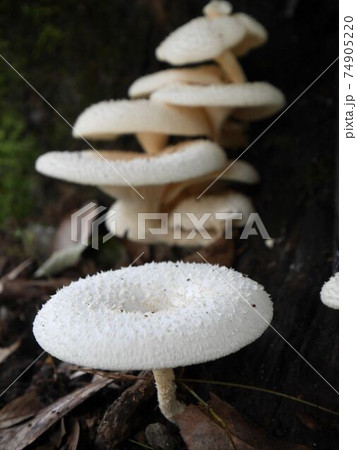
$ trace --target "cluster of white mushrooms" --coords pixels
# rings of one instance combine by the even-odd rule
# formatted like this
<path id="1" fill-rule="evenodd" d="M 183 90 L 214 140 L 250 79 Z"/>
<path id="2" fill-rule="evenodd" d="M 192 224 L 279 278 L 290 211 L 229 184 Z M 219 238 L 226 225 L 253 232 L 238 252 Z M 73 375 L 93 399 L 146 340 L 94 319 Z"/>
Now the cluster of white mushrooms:
<path id="1" fill-rule="evenodd" d="M 197 197 L 230 163 L 221 145 L 238 146 L 243 143 L 242 126 L 246 121 L 263 119 L 277 112 L 285 104 L 284 96 L 278 89 L 266 82 L 248 82 L 237 58 L 267 41 L 267 31 L 255 20 L 244 13 L 232 14 L 230 2 L 212 1 L 204 9 L 204 16 L 192 20 L 169 35 L 156 49 L 156 58 L 176 66 L 211 61 L 215 63 L 165 70 L 139 78 L 128 88 L 131 99 L 103 101 L 87 108 L 78 118 L 74 126 L 73 135 L 86 140 L 112 140 L 123 134 L 135 134 L 144 152 L 130 152 L 113 150 L 99 151 L 89 150 L 78 152 L 52 152 L 41 155 L 35 167 L 41 173 L 67 181 L 97 186 L 116 199 L 112 209 L 118 212 L 107 223 L 108 228 L 116 235 L 138 240 L 138 213 L 166 213 L 168 217 L 168 231 L 164 234 L 150 233 L 156 221 L 146 220 L 144 236 L 148 243 L 162 242 L 185 246 L 208 245 L 223 235 L 225 227 L 224 221 L 216 219 L 214 212 L 241 213 L 243 219 L 232 222 L 236 226 L 243 226 L 252 210 L 252 204 L 249 198 L 227 187 L 227 181 L 253 184 L 259 181 L 259 174 L 249 163 L 239 160 L 221 176 L 210 192 L 198 200 Z M 192 233 L 194 225 L 191 221 L 181 221 L 178 225 L 172 218 L 189 212 L 198 215 L 203 211 L 212 213 L 210 221 L 204 223 L 211 238 L 207 240 L 200 234 Z M 176 135 L 186 139 L 174 145 L 168 140 Z"/>
<path id="2" fill-rule="evenodd" d="M 226 142 L 236 145 L 243 141 L 238 119 L 242 121 L 266 118 L 283 107 L 284 97 L 279 90 L 264 82 L 248 82 L 236 58 L 267 41 L 267 33 L 261 25 L 245 14 L 231 14 L 231 5 L 223 1 L 213 1 L 204 8 L 204 16 L 194 19 L 171 34 L 157 47 L 157 59 L 178 65 L 214 60 L 216 64 L 165 70 L 138 79 L 129 89 L 130 100 L 114 100 L 101 102 L 86 109 L 79 117 L 74 127 L 74 136 L 90 139 L 110 140 L 124 133 L 135 133 L 145 153 L 118 151 L 51 152 L 39 157 L 36 167 L 40 172 L 63 180 L 97 186 L 117 200 L 114 207 L 118 212 L 115 221 L 108 222 L 111 232 L 134 240 L 138 239 L 138 212 L 169 212 L 171 216 L 178 212 L 243 212 L 242 224 L 252 208 L 250 200 L 243 195 L 224 187 L 225 180 L 249 183 L 257 182 L 259 177 L 255 169 L 246 162 L 238 160 L 219 180 L 216 191 L 196 200 L 206 185 L 230 164 L 220 144 Z M 70 363 L 103 370 L 153 370 L 160 408 L 165 417 L 172 422 L 187 406 L 177 399 L 173 368 L 213 360 L 237 351 L 257 339 L 271 323 L 273 313 L 272 302 L 262 286 L 232 269 L 204 264 L 170 262 L 149 264 L 101 273 L 75 282 L 56 293 L 42 308 L 35 319 L 33 331 L 38 343 L 53 356 Z M 208 244 L 197 233 L 195 239 L 186 239 L 193 225 L 183 220 L 180 225 L 183 233 L 180 245 L 203 245 Z M 147 241 L 174 243 L 175 225 L 169 220 L 168 235 L 147 235 Z M 209 224 L 211 234 L 215 240 L 223 234 L 222 224 L 211 217 Z M 170 135 L 201 138 L 169 145 Z M 321 295 L 324 301 L 335 295 L 335 287 L 326 284 Z"/>

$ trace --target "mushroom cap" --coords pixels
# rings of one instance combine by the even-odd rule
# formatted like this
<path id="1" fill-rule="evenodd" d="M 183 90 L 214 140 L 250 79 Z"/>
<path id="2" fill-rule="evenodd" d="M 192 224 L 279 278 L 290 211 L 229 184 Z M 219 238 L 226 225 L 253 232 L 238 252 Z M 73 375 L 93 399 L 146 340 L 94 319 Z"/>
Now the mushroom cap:
<path id="1" fill-rule="evenodd" d="M 250 16 L 244 13 L 239 13 L 240 21 L 244 24 L 246 31 L 245 38 L 232 48 L 231 50 L 237 57 L 243 56 L 253 49 L 262 45 L 267 41 L 268 37 L 267 31 L 257 20 Z"/>
<path id="2" fill-rule="evenodd" d="M 229 107 L 237 109 L 234 114 L 241 119 L 255 119 L 267 117 L 281 109 L 285 103 L 285 97 L 281 91 L 267 82 L 251 82 L 240 84 L 228 84 L 204 86 L 177 84 L 164 87 L 158 90 L 152 94 L 151 98 L 156 101 L 175 105 L 197 107 Z"/>
<path id="3" fill-rule="evenodd" d="M 149 203 L 150 195 L 145 194 L 145 201 L 136 201 L 124 196 L 116 195 L 119 199 L 112 206 L 106 220 L 106 226 L 111 233 L 120 237 L 125 237 L 133 241 L 154 244 L 164 243 L 183 247 L 208 246 L 223 236 L 225 228 L 225 222 L 216 217 L 214 213 L 242 213 L 242 219 L 237 219 L 232 222 L 234 227 L 244 226 L 250 214 L 254 210 L 251 200 L 244 195 L 233 191 L 225 191 L 218 194 L 206 195 L 198 200 L 194 197 L 189 197 L 178 202 L 174 207 L 166 209 L 160 205 L 159 197 L 156 206 Z M 139 223 L 138 213 L 149 212 L 155 213 L 159 211 L 167 213 L 167 231 L 157 234 L 149 230 L 160 228 L 164 223 L 147 217 L 145 221 L 141 221 L 141 226 L 146 228 L 139 230 L 144 233 L 145 239 L 139 237 L 138 231 Z M 207 212 L 211 214 L 204 224 L 205 229 L 208 233 L 208 238 L 200 233 L 186 213 L 194 213 L 198 221 L 203 214 Z M 180 213 L 181 221 L 180 227 L 175 221 L 173 213 Z M 179 238 L 174 231 L 179 228 L 180 229 Z M 191 230 L 196 230 L 195 234 L 190 236 Z"/>
<path id="4" fill-rule="evenodd" d="M 255 184 L 260 182 L 260 176 L 257 170 L 249 162 L 239 159 L 237 160 L 228 160 L 228 168 L 223 174 L 220 178 L 223 180 L 232 181 L 250 184 Z"/>
<path id="5" fill-rule="evenodd" d="M 206 140 L 195 140 L 186 142 L 167 148 L 159 154 L 150 156 L 143 153 L 116 151 L 106 151 L 96 152 L 89 150 L 77 152 L 57 151 L 47 153 L 39 157 L 36 162 L 36 170 L 45 175 L 71 182 L 89 185 L 124 185 L 131 184 L 136 186 L 157 185 L 190 179 L 224 167 L 227 161 L 225 153 L 217 144 Z M 97 154 L 101 153 L 102 158 Z"/>
<path id="6" fill-rule="evenodd" d="M 321 290 L 320 297 L 321 295 L 321 301 L 327 306 L 334 309 L 339 309 L 339 272 L 338 272 L 333 276 L 326 282 L 324 284 Z"/>
<path id="7" fill-rule="evenodd" d="M 119 135 L 123 134 L 144 132 L 151 133 L 179 135 L 191 136 L 196 135 L 211 135 L 210 126 L 203 112 L 197 109 L 179 108 L 156 103 L 146 99 L 140 99 L 136 100 L 112 100 L 100 102 L 89 107 L 81 113 L 77 119 L 73 128 L 73 136 L 95 139 L 113 139 Z"/>
<path id="8" fill-rule="evenodd" d="M 146 97 L 158 89 L 169 84 L 181 82 L 180 83 L 196 84 L 207 85 L 223 81 L 224 75 L 222 71 L 218 66 L 212 65 L 206 65 L 193 68 L 167 69 L 138 78 L 129 88 L 129 97 Z"/>
<path id="9" fill-rule="evenodd" d="M 246 53 L 251 49 L 264 43 L 267 39 L 267 33 L 264 27 L 246 14 L 238 14 L 218 16 L 213 18 L 201 17 L 194 19 L 175 30 L 156 48 L 156 56 L 159 60 L 168 62 L 173 65 L 180 65 L 204 61 L 214 59 L 226 50 L 230 49 L 240 56 Z"/>
<path id="10" fill-rule="evenodd" d="M 33 331 L 38 344 L 53 356 L 70 363 L 105 370 L 134 370 L 171 368 L 214 360 L 237 351 L 260 337 L 272 319 L 273 309 L 269 296 L 258 283 L 231 269 L 206 264 L 165 262 L 149 264 L 101 273 L 75 282 L 59 291 L 44 305 L 35 318 Z"/>
<path id="11" fill-rule="evenodd" d="M 182 227 L 187 230 L 193 230 L 195 226 L 187 215 L 187 213 L 194 213 L 199 220 L 205 213 L 210 213 L 209 218 L 204 222 L 203 226 L 210 232 L 210 228 L 220 233 L 219 237 L 221 237 L 225 228 L 225 221 L 216 218 L 215 213 L 242 213 L 242 219 L 237 219 L 232 222 L 234 227 L 244 226 L 249 216 L 254 210 L 251 200 L 243 194 L 231 190 L 211 195 L 207 194 L 198 199 L 195 197 L 188 197 L 180 202 L 173 208 L 172 213 L 181 213 Z M 173 225 L 172 215 L 169 220 L 169 226 Z"/>
<path id="12" fill-rule="evenodd" d="M 217 0 L 212 0 L 203 8 L 203 12 L 205 16 L 222 15 L 228 15 L 232 13 L 233 8 L 231 3 L 227 1 Z"/>
<path id="13" fill-rule="evenodd" d="M 185 191 L 187 194 L 196 198 L 204 191 L 216 180 L 217 186 L 226 181 L 253 184 L 260 182 L 260 176 L 256 169 L 249 163 L 243 160 L 239 159 L 237 160 L 228 161 L 225 169 L 216 171 L 200 177 L 191 179 L 183 182 L 171 184 L 167 189 L 163 198 L 164 203 L 170 203 Z"/>
<path id="14" fill-rule="evenodd" d="M 188 239 L 191 229 L 182 229 L 181 236 L 177 238 L 174 228 L 170 225 L 164 233 L 156 234 L 153 230 L 158 229 L 163 222 L 160 223 L 157 219 L 149 219 L 142 222 L 141 226 L 146 228 L 140 230 L 144 234 L 144 238 L 139 237 L 139 223 L 138 212 L 157 212 L 157 208 L 147 207 L 146 200 L 149 196 L 145 196 L 145 201 L 132 203 L 125 198 L 118 200 L 111 206 L 110 211 L 111 214 L 107 216 L 105 223 L 108 230 L 114 235 L 120 237 L 125 237 L 131 241 L 145 243 L 154 245 L 161 244 L 183 247 L 198 247 L 210 245 L 222 235 L 222 231 L 210 230 L 212 239 L 204 239 L 200 233 L 196 233 L 193 238 Z"/>

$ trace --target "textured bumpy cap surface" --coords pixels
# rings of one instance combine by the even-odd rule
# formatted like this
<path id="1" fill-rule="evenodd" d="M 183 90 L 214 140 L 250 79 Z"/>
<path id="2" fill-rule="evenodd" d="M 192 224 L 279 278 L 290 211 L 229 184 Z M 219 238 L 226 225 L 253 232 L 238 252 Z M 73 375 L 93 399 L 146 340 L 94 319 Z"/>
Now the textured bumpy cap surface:
<path id="1" fill-rule="evenodd" d="M 166 61 L 174 65 L 181 65 L 189 63 L 200 62 L 217 58 L 224 50 L 231 49 L 236 55 L 242 55 L 251 49 L 264 43 L 267 38 L 266 30 L 256 21 L 252 18 L 244 14 L 227 15 L 219 16 L 213 18 L 199 17 L 190 21 L 173 32 L 160 44 L 156 50 L 156 55 L 159 60 Z"/>
<path id="2" fill-rule="evenodd" d="M 176 83 L 198 84 L 205 85 L 222 82 L 224 78 L 223 72 L 218 66 L 212 65 L 207 65 L 194 68 L 170 69 L 164 70 L 138 78 L 129 88 L 129 97 L 145 97 L 160 88 L 169 84 Z"/>
<path id="3" fill-rule="evenodd" d="M 253 118 L 257 119 L 270 115 L 282 108 L 285 103 L 285 98 L 281 91 L 267 82 L 251 82 L 253 83 L 235 84 L 228 84 L 204 86 L 177 84 L 163 87 L 152 94 L 151 98 L 156 101 L 175 105 L 197 107 L 225 107 L 240 108 L 235 114 L 239 118 L 249 119 Z"/>
<path id="4" fill-rule="evenodd" d="M 144 132 L 191 136 L 198 135 L 210 135 L 211 131 L 207 120 L 202 111 L 183 108 L 176 108 L 171 106 L 160 104 L 144 99 L 137 100 L 115 100 L 103 101 L 87 108 L 77 119 L 73 128 L 73 136 L 96 139 L 112 139 L 119 135 L 124 134 Z"/>
<path id="5" fill-rule="evenodd" d="M 320 294 L 321 296 L 321 301 L 327 306 L 334 309 L 339 309 L 339 274 L 338 272 L 328 280 L 323 286 Z"/>
<path id="6" fill-rule="evenodd" d="M 94 151 L 69 152 L 57 151 L 47 153 L 39 157 L 36 163 L 36 169 L 41 173 L 56 178 L 77 183 L 91 185 L 127 185 L 127 183 L 138 186 L 163 184 L 190 179 L 220 169 L 226 165 L 227 161 L 225 153 L 218 145 L 210 141 L 202 140 L 184 142 L 169 148 L 157 155 L 149 156 L 142 153 L 132 153 L 112 151 L 101 152 L 103 159 Z"/>
<path id="7" fill-rule="evenodd" d="M 35 337 L 41 347 L 57 358 L 70 363 L 106 370 L 132 370 L 170 368 L 213 360 L 237 351 L 257 339 L 266 329 L 272 318 L 273 310 L 269 296 L 258 283 L 231 269 L 204 264 L 170 263 L 154 263 L 102 273 L 73 283 L 59 291 L 42 307 L 35 320 L 33 329 Z"/>

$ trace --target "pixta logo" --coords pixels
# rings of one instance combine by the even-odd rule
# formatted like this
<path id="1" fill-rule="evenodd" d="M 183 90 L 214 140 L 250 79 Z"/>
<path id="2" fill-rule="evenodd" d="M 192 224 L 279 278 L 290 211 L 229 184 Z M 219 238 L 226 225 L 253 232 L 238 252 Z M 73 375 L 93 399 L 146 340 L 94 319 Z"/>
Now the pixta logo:
<path id="1" fill-rule="evenodd" d="M 212 223 L 212 217 L 214 221 L 224 221 L 224 235 L 225 239 L 232 239 L 233 235 L 234 221 L 243 220 L 243 213 L 215 212 L 217 213 L 205 212 L 199 217 L 195 214 L 191 212 L 181 213 L 176 212 L 172 214 L 164 213 L 138 213 L 138 239 L 145 240 L 148 233 L 155 235 L 168 235 L 170 231 L 169 228 L 173 229 L 173 238 L 179 240 L 183 239 L 182 232 L 182 224 L 185 219 L 187 230 L 187 218 L 190 224 L 189 228 L 190 232 L 185 237 L 186 240 L 193 240 L 197 234 L 200 234 L 201 238 L 207 240 L 213 239 L 209 231 L 209 226 L 204 225 L 208 222 Z M 269 234 L 261 218 L 258 213 L 250 213 L 245 223 L 239 239 L 246 239 L 250 236 L 259 234 L 265 240 L 270 239 Z M 146 222 L 158 221 L 159 225 L 148 227 Z"/>
<path id="2" fill-rule="evenodd" d="M 150 240 L 150 235 L 170 236 L 170 240 L 193 240 L 198 235 L 205 240 L 211 240 L 217 238 L 211 236 L 212 228 L 220 229 L 225 239 L 233 239 L 233 230 L 236 226 L 236 222 L 240 221 L 242 231 L 239 239 L 245 239 L 253 235 L 259 235 L 266 240 L 271 238 L 258 213 L 250 213 L 247 219 L 242 213 L 214 212 L 205 212 L 198 217 L 195 213 L 191 212 L 182 213 L 176 212 L 170 214 L 166 213 L 136 213 L 137 219 L 133 221 L 127 224 L 125 216 L 121 215 L 120 210 L 109 209 L 91 202 L 71 215 L 71 240 L 93 248 L 98 250 L 100 237 L 99 228 L 104 222 L 111 231 L 102 236 L 102 243 L 106 242 L 115 235 L 122 236 L 128 235 L 135 240 Z"/>
<path id="3" fill-rule="evenodd" d="M 98 250 L 99 246 L 99 228 L 102 223 L 112 218 L 118 212 L 113 210 L 108 210 L 105 214 L 101 215 L 107 208 L 103 206 L 98 206 L 95 202 L 90 202 L 79 210 L 71 215 L 71 241 L 78 242 L 86 246 L 91 245 L 91 247 Z M 102 243 L 104 243 L 114 236 L 111 232 L 109 232 L 103 236 Z"/>

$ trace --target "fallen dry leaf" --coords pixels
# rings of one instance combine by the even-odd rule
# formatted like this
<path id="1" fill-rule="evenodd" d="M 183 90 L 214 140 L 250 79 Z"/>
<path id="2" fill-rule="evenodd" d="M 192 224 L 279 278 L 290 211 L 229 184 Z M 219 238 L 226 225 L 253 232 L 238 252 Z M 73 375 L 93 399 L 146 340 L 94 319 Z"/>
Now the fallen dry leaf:
<path id="1" fill-rule="evenodd" d="M 86 250 L 87 246 L 81 243 L 76 243 L 70 247 L 56 251 L 38 268 L 34 275 L 34 278 L 47 277 L 61 273 L 64 270 L 70 267 L 72 267 L 78 264 L 81 258 L 82 253 Z"/>
<path id="2" fill-rule="evenodd" d="M 6 405 L 0 410 L 0 428 L 7 428 L 15 425 L 29 418 L 34 416 L 39 410 L 43 408 L 43 404 L 40 400 L 38 394 L 32 390 L 17 398 L 10 402 Z"/>
<path id="3" fill-rule="evenodd" d="M 175 418 L 180 429 L 181 434 L 189 450 L 288 450 L 307 450 L 307 446 L 296 444 L 292 444 L 285 442 L 270 439 L 264 430 L 256 425 L 246 420 L 237 410 L 227 403 L 221 400 L 216 395 L 212 394 L 209 403 L 209 408 L 200 407 L 189 405 L 183 413 Z"/>
<path id="4" fill-rule="evenodd" d="M 74 419 L 71 424 L 70 429 L 68 436 L 67 442 L 68 444 L 68 450 L 76 450 L 78 446 L 80 434 L 80 427 L 78 419 Z"/>
<path id="5" fill-rule="evenodd" d="M 33 277 L 48 277 L 60 273 L 65 269 L 74 266 L 79 263 L 82 254 L 87 247 L 92 231 L 92 224 L 96 216 L 93 214 L 98 206 L 94 201 L 88 203 L 78 210 L 72 211 L 60 224 L 55 234 L 53 241 L 53 249 L 52 253 L 36 271 Z M 78 218 L 82 218 L 79 226 L 78 220 L 72 223 L 72 214 L 80 212 L 82 208 L 86 208 Z"/>
<path id="6" fill-rule="evenodd" d="M 59 449 L 63 440 L 63 439 L 66 434 L 66 430 L 64 422 L 64 418 L 62 418 L 60 422 L 60 426 L 55 428 L 55 429 L 51 434 L 49 437 L 49 441 L 52 446 L 56 449 Z"/>
<path id="7" fill-rule="evenodd" d="M 0 449 L 12 449 L 21 450 L 32 443 L 53 425 L 74 408 L 94 394 L 112 382 L 112 380 L 101 378 L 59 399 L 55 402 L 37 413 L 33 419 L 24 423 L 5 430 L 0 435 Z"/>
<path id="8" fill-rule="evenodd" d="M 150 379 L 139 380 L 123 392 L 119 398 L 108 408 L 97 430 L 96 444 L 100 449 L 113 450 L 117 449 L 119 444 L 130 435 L 131 430 L 133 423 L 133 419 L 139 407 L 153 396 L 155 392 L 155 386 L 150 372 Z M 139 375 L 145 378 L 149 377 L 149 372 L 144 372 Z"/>
<path id="9" fill-rule="evenodd" d="M 181 435 L 185 442 L 189 450 L 235 450 L 235 449 L 226 431 L 209 417 L 201 408 L 193 405 L 189 405 L 184 412 L 175 418 L 177 424 L 180 430 Z"/>
<path id="10" fill-rule="evenodd" d="M 7 358 L 19 348 L 21 341 L 21 339 L 20 339 L 16 341 L 16 342 L 9 346 L 4 348 L 0 348 L 0 364 L 4 362 Z"/>

